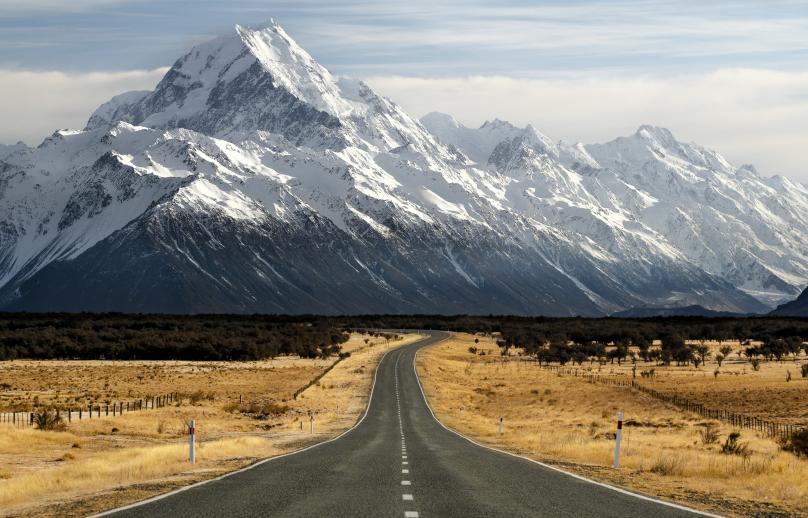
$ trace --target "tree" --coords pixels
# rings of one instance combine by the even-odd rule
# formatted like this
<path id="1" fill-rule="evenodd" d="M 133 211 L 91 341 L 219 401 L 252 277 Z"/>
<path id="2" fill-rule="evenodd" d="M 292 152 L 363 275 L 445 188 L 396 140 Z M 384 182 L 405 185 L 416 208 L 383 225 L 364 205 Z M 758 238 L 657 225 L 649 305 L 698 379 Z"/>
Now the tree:
<path id="1" fill-rule="evenodd" d="M 706 360 L 711 354 L 709 346 L 707 346 L 703 340 L 701 343 L 695 347 L 695 353 L 699 357 L 702 364 L 706 364 Z"/>

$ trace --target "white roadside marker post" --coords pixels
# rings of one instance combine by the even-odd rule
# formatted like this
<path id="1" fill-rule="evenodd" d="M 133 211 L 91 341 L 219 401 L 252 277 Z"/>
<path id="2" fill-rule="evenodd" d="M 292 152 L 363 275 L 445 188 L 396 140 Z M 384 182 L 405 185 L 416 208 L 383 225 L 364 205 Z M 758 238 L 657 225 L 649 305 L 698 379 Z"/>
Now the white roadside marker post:
<path id="1" fill-rule="evenodd" d="M 624 418 L 624 414 L 622 411 L 618 413 L 617 419 L 618 418 L 615 442 L 614 459 L 613 468 L 619 468 L 619 460 L 620 450 L 622 435 L 623 422 Z"/>
<path id="2" fill-rule="evenodd" d="M 195 464 L 195 420 L 191 420 L 189 426 L 189 459 L 191 464 Z"/>
<path id="3" fill-rule="evenodd" d="M 500 416 L 499 419 L 498 432 L 499 436 L 502 436 L 503 428 L 503 416 Z"/>
<path id="4" fill-rule="evenodd" d="M 310 434 L 312 434 L 314 433 L 313 416 L 314 415 L 310 415 Z"/>

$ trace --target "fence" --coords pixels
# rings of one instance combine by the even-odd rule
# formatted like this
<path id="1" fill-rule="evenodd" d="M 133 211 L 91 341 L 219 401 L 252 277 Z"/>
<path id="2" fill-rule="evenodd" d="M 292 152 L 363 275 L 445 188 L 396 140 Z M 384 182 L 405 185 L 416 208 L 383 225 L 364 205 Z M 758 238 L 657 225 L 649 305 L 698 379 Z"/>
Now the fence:
<path id="1" fill-rule="evenodd" d="M 91 404 L 84 407 L 72 407 L 65 409 L 56 409 L 57 414 L 68 422 L 76 420 L 121 416 L 126 413 L 164 407 L 180 400 L 179 393 L 171 393 L 160 396 L 151 396 L 132 401 L 118 402 L 103 404 Z M 0 424 L 9 424 L 19 428 L 34 427 L 34 412 L 9 412 L 0 414 Z"/>
<path id="2" fill-rule="evenodd" d="M 674 394 L 664 393 L 640 384 L 634 379 L 629 380 L 597 374 L 581 369 L 547 365 L 540 365 L 541 368 L 554 371 L 563 376 L 572 376 L 581 378 L 590 383 L 598 383 L 634 389 L 644 393 L 658 400 L 672 404 L 686 411 L 695 413 L 701 416 L 726 422 L 736 427 L 760 432 L 774 438 L 786 438 L 805 427 L 786 424 L 728 411 L 724 409 L 713 409 Z"/>

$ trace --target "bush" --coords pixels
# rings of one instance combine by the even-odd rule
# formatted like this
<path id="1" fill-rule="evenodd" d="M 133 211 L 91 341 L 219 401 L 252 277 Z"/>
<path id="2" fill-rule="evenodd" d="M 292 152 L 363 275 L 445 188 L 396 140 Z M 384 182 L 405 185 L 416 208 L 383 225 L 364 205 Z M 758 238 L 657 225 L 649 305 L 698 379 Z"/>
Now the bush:
<path id="1" fill-rule="evenodd" d="M 730 455 L 747 456 L 750 454 L 748 450 L 748 444 L 739 442 L 741 435 L 739 432 L 732 432 L 727 438 L 720 451 L 724 454 Z"/>
<path id="2" fill-rule="evenodd" d="M 719 434 L 718 429 L 712 426 L 708 426 L 708 427 L 704 429 L 699 431 L 700 437 L 701 435 L 701 440 L 704 445 L 709 445 L 717 443 L 719 438 Z"/>
<path id="3" fill-rule="evenodd" d="M 256 419 L 266 419 L 269 417 L 277 417 L 282 415 L 289 411 L 289 406 L 270 402 L 266 403 L 253 403 L 243 404 L 231 403 L 224 406 L 222 410 L 232 413 L 240 413 Z"/>
<path id="4" fill-rule="evenodd" d="M 808 457 L 808 428 L 804 428 L 793 433 L 781 442 L 781 447 L 783 450 L 791 452 L 800 457 Z"/>
<path id="5" fill-rule="evenodd" d="M 754 371 L 759 371 L 760 369 L 760 360 L 756 358 L 754 358 L 751 360 L 751 364 Z"/>
<path id="6" fill-rule="evenodd" d="M 685 461 L 679 456 L 672 455 L 670 456 L 665 456 L 657 458 L 651 465 L 649 469 L 652 473 L 654 473 L 665 476 L 680 476 L 684 474 Z"/>
<path id="7" fill-rule="evenodd" d="M 808 378 L 808 363 L 801 365 L 801 373 L 803 378 Z"/>
<path id="8" fill-rule="evenodd" d="M 472 346 L 471 345 L 468 349 L 468 352 L 472 354 L 476 354 L 478 350 L 476 347 Z"/>
<path id="9" fill-rule="evenodd" d="M 189 400 L 192 405 L 198 405 L 202 400 L 215 401 L 215 394 L 212 392 L 206 392 L 199 390 L 188 395 Z"/>
<path id="10" fill-rule="evenodd" d="M 51 409 L 49 410 L 43 410 L 35 412 L 33 414 L 34 425 L 37 429 L 45 431 L 62 431 L 67 428 L 62 417 L 56 410 Z"/>

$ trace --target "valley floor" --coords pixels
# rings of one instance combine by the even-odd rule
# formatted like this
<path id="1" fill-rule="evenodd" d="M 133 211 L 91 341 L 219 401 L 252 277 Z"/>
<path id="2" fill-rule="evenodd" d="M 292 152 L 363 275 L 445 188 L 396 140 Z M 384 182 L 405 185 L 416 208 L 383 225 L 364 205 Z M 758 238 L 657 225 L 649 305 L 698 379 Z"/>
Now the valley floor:
<path id="1" fill-rule="evenodd" d="M 734 428 L 724 423 L 700 417 L 626 387 L 587 383 L 580 378 L 563 376 L 516 356 L 500 356 L 500 349 L 490 337 L 455 334 L 453 338 L 419 353 L 418 370 L 427 396 L 438 418 L 451 428 L 485 444 L 523 455 L 594 479 L 719 514 L 735 516 L 808 516 L 804 505 L 808 491 L 808 461 L 782 451 L 774 440 L 749 430 L 741 430 L 741 442 L 748 446 L 748 455 L 723 455 L 720 448 Z M 800 367 L 793 362 L 764 364 L 759 372 L 740 361 L 724 363 L 717 378 L 711 361 L 702 370 L 689 367 L 656 367 L 656 378 L 642 382 L 662 391 L 678 391 L 711 407 L 775 418 L 790 423 L 805 423 L 807 380 L 800 378 Z M 617 411 L 626 412 L 620 470 L 611 468 Z M 601 375 L 632 377 L 630 364 L 601 366 Z M 716 440 L 702 439 L 708 429 L 718 433 Z M 502 436 L 497 433 L 500 415 L 504 425 Z M 786 381 L 788 369 L 793 373 L 793 381 Z M 637 370 L 653 368 L 640 362 Z"/>
<path id="2" fill-rule="evenodd" d="M 313 360 L 284 357 L 260 362 L 221 362 L 17 361 L 0 363 L 0 411 L 21 407 L 33 401 L 65 407 L 92 400 L 100 404 L 110 401 L 125 401 L 175 392 L 180 394 L 179 402 L 159 408 L 91 419 L 72 420 L 64 431 L 42 431 L 0 423 L 0 516 L 80 516 L 126 504 L 243 467 L 258 460 L 288 452 L 334 436 L 351 427 L 365 409 L 376 365 L 387 350 L 416 341 L 420 336 L 411 334 L 392 341 L 355 334 L 342 348 L 351 355 L 338 363 L 315 383 L 294 398 L 295 394 L 334 364 L 335 359 Z M 189 465 L 186 423 L 195 418 L 197 425 L 196 465 Z M 314 434 L 310 433 L 309 415 L 314 415 Z"/>

